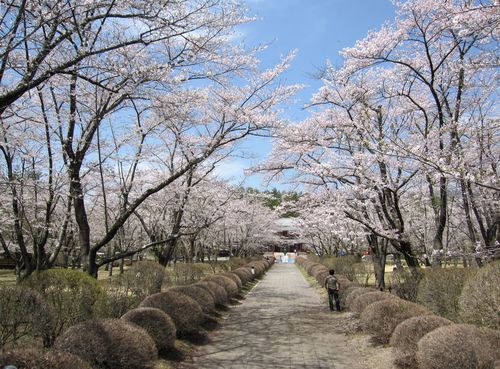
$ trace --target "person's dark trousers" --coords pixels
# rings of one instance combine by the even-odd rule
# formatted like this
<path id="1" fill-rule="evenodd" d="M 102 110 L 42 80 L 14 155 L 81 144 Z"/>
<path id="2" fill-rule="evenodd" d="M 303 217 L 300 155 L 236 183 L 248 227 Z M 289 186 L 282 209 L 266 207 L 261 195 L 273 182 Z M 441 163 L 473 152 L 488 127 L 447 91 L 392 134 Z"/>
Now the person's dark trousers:
<path id="1" fill-rule="evenodd" d="M 329 302 L 330 310 L 332 311 L 334 310 L 333 305 L 335 301 L 336 310 L 339 311 L 341 310 L 340 305 L 340 301 L 338 291 L 333 289 L 328 289 Z"/>

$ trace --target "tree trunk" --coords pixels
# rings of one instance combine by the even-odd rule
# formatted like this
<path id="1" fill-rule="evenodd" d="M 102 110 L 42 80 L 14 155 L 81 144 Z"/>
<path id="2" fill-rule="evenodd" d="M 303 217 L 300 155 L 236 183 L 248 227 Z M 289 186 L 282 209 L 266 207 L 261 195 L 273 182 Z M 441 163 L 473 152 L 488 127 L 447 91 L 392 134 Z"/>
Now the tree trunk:
<path id="1" fill-rule="evenodd" d="M 385 288 L 385 267 L 386 259 L 387 241 L 380 239 L 376 234 L 372 234 L 367 237 L 369 242 L 369 246 L 371 251 L 372 262 L 373 264 L 376 281 L 376 287 L 381 290 Z"/>
<path id="2" fill-rule="evenodd" d="M 97 276 L 96 251 L 92 250 L 90 246 L 90 228 L 86 211 L 82 186 L 79 174 L 79 169 L 80 165 L 71 163 L 70 168 L 70 177 L 71 181 L 70 188 L 70 192 L 73 200 L 75 215 L 75 219 L 78 226 L 78 235 L 81 258 L 83 269 L 85 271 L 89 274 L 95 277 Z"/>
<path id="3" fill-rule="evenodd" d="M 176 249 L 178 240 L 177 239 L 169 240 L 166 244 L 162 249 L 161 253 L 159 253 L 158 257 L 158 261 L 160 265 L 166 267 L 169 263 L 171 261 Z"/>
<path id="4" fill-rule="evenodd" d="M 440 185 L 439 189 L 440 193 L 439 204 L 435 204 L 436 208 L 435 217 L 435 224 L 436 228 L 435 233 L 433 240 L 433 250 L 431 259 L 432 267 L 435 268 L 440 268 L 442 263 L 443 249 L 443 239 L 444 231 L 446 226 L 447 218 L 447 181 L 445 177 L 440 177 Z"/>
<path id="5" fill-rule="evenodd" d="M 409 267 L 411 271 L 420 268 L 420 265 L 417 258 L 414 254 L 412 250 L 410 242 L 406 241 L 398 241 L 396 244 L 392 243 L 395 248 L 402 253 L 403 257 L 404 257 L 408 267 Z"/>

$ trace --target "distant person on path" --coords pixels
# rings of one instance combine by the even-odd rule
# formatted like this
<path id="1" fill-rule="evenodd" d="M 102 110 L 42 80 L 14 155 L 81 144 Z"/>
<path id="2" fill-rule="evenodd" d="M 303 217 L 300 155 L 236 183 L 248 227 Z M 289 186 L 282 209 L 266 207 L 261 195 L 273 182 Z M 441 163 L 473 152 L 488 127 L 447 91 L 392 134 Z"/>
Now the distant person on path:
<path id="1" fill-rule="evenodd" d="M 339 311 L 341 310 L 340 305 L 339 293 L 340 285 L 337 279 L 334 275 L 335 273 L 334 269 L 330 269 L 329 271 L 329 275 L 325 280 L 325 288 L 327 289 L 328 293 L 330 310 L 333 311 L 333 302 L 335 301 L 336 310 Z"/>

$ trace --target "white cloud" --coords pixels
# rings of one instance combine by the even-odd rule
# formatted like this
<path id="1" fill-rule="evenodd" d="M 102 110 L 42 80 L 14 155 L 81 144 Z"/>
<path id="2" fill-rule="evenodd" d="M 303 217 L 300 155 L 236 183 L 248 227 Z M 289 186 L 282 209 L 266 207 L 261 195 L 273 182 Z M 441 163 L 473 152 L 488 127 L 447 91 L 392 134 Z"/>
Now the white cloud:
<path id="1" fill-rule="evenodd" d="M 246 169 L 247 165 L 243 162 L 239 160 L 233 160 L 227 160 L 222 162 L 218 164 L 214 170 L 214 174 L 220 178 L 225 180 L 240 181 L 245 177 L 244 170 Z"/>

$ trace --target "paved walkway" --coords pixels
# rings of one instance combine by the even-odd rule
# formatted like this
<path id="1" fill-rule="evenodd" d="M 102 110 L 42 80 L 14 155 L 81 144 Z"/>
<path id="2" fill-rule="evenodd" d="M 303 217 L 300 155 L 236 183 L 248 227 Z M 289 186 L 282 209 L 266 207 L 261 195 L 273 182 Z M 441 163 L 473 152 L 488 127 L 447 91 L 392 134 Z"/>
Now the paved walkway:
<path id="1" fill-rule="evenodd" d="M 332 328 L 337 312 L 330 312 L 326 304 L 322 303 L 318 294 L 307 282 L 294 264 L 276 264 L 268 272 L 264 279 L 257 284 L 241 305 L 234 307 L 220 329 L 211 335 L 212 343 L 199 349 L 195 355 L 194 363 L 182 366 L 186 368 L 213 369 L 255 369 L 302 368 L 319 369 L 325 368 L 343 369 L 363 369 L 357 350 L 350 345 L 345 335 L 335 333 Z"/>

